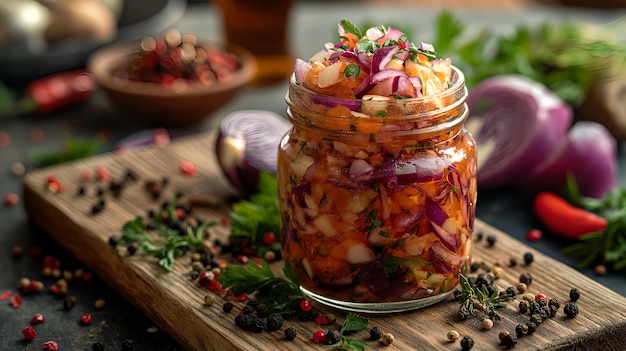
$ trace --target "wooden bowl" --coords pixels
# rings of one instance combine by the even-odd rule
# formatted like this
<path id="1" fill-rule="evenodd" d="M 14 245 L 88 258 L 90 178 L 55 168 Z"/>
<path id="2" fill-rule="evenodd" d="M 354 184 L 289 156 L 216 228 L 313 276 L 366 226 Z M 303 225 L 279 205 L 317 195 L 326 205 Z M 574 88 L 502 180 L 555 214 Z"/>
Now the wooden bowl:
<path id="1" fill-rule="evenodd" d="M 88 59 L 87 70 L 92 74 L 95 81 L 108 98 L 112 102 L 121 110 L 129 113 L 152 125 L 163 127 L 182 127 L 198 125 L 208 119 L 212 113 L 223 106 L 248 85 L 255 75 L 257 70 L 256 60 L 250 52 L 240 47 L 231 45 L 222 49 L 237 56 L 241 62 L 241 66 L 228 81 L 206 85 L 199 83 L 187 85 L 184 89 L 176 89 L 155 83 L 124 79 L 114 76 L 113 72 L 128 64 L 129 57 L 140 50 L 140 41 L 133 41 L 106 46 L 98 50 Z"/>

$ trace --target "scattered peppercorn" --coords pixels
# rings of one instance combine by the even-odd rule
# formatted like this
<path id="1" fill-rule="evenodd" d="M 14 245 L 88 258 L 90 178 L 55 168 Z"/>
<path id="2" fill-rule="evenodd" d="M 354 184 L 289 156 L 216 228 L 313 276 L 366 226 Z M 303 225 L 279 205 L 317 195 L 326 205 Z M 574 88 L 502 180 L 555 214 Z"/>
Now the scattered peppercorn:
<path id="1" fill-rule="evenodd" d="M 570 291 L 569 295 L 570 301 L 575 302 L 580 298 L 580 291 L 576 288 L 572 288 Z"/>
<path id="2" fill-rule="evenodd" d="M 92 350 L 95 351 L 103 351 L 105 350 L 105 346 L 101 342 L 97 342 L 92 345 Z"/>
<path id="3" fill-rule="evenodd" d="M 77 298 L 74 296 L 70 296 L 64 300 L 63 306 L 65 310 L 69 310 L 73 308 L 75 306 Z"/>
<path id="4" fill-rule="evenodd" d="M 43 314 L 39 313 L 37 313 L 31 318 L 31 322 L 30 323 L 34 325 L 39 324 L 45 323 L 44 322 L 44 318 Z"/>
<path id="5" fill-rule="evenodd" d="M 495 245 L 496 241 L 496 237 L 492 235 L 488 235 L 486 239 L 487 239 L 487 246 L 489 247 L 493 247 Z"/>
<path id="6" fill-rule="evenodd" d="M 470 272 L 474 273 L 478 271 L 481 266 L 482 265 L 478 262 L 473 262 L 470 266 Z"/>
<path id="7" fill-rule="evenodd" d="M 13 192 L 6 194 L 4 201 L 5 206 L 10 207 L 12 207 L 18 204 L 19 200 L 19 196 L 15 193 L 11 193 Z"/>
<path id="8" fill-rule="evenodd" d="M 390 345 L 394 342 L 395 338 L 393 334 L 389 333 L 384 333 L 381 338 L 381 343 L 386 346 Z"/>
<path id="9" fill-rule="evenodd" d="M 255 316 L 252 320 L 252 324 L 250 328 L 251 331 L 257 333 L 261 333 L 266 327 L 265 322 L 264 320 L 260 318 Z"/>
<path id="10" fill-rule="evenodd" d="M 133 351 L 135 346 L 134 342 L 132 340 L 128 339 L 125 340 L 121 342 L 121 350 L 124 351 Z"/>
<path id="11" fill-rule="evenodd" d="M 478 242 L 482 240 L 484 234 L 482 234 L 484 233 L 480 231 L 475 234 L 476 236 L 474 240 L 476 242 Z"/>
<path id="12" fill-rule="evenodd" d="M 93 205 L 91 210 L 91 214 L 97 214 L 104 210 L 106 204 L 104 200 L 100 200 L 95 204 Z"/>
<path id="13" fill-rule="evenodd" d="M 378 340 L 382 337 L 383 333 L 381 328 L 377 326 L 375 326 L 370 329 L 370 338 L 373 340 Z"/>
<path id="14" fill-rule="evenodd" d="M 518 337 L 521 337 L 527 334 L 528 332 L 528 325 L 523 323 L 521 323 L 516 325 L 515 330 Z"/>
<path id="15" fill-rule="evenodd" d="M 314 332 L 312 338 L 313 342 L 316 343 L 316 344 L 325 342 L 326 338 L 326 333 L 322 330 L 318 330 Z"/>
<path id="16" fill-rule="evenodd" d="M 211 293 L 207 294 L 206 294 L 204 298 L 204 305 L 209 306 L 213 305 L 215 301 L 215 295 Z"/>
<path id="17" fill-rule="evenodd" d="M 93 318 L 91 314 L 89 313 L 85 313 L 81 316 L 80 321 L 82 325 L 89 325 L 93 322 Z"/>
<path id="18" fill-rule="evenodd" d="M 528 252 L 524 253 L 523 257 L 525 265 L 527 265 L 527 266 L 533 263 L 534 261 L 534 256 L 531 252 Z"/>
<path id="19" fill-rule="evenodd" d="M 35 339 L 37 335 L 36 331 L 35 330 L 32 326 L 26 326 L 26 327 L 22 329 L 23 336 L 25 340 L 31 341 Z"/>
<path id="20" fill-rule="evenodd" d="M 229 313 L 230 312 L 231 312 L 234 307 L 233 303 L 229 302 L 227 302 L 223 304 L 222 308 L 223 312 Z"/>
<path id="21" fill-rule="evenodd" d="M 43 343 L 43 348 L 47 351 L 56 351 L 60 350 L 58 343 L 54 341 L 48 341 Z"/>
<path id="22" fill-rule="evenodd" d="M 460 306 L 458 310 L 458 315 L 460 319 L 461 320 L 465 320 L 471 317 L 472 314 L 471 313 L 467 307 L 463 306 Z"/>
<path id="23" fill-rule="evenodd" d="M 518 283 L 516 288 L 519 293 L 525 293 L 527 290 L 527 285 L 524 283 Z"/>
<path id="24" fill-rule="evenodd" d="M 518 266 L 517 265 L 517 259 L 512 257 L 513 258 L 510 258 L 509 262 L 509 266 L 512 267 Z"/>
<path id="25" fill-rule="evenodd" d="M 283 323 L 283 318 L 281 314 L 279 313 L 273 313 L 267 316 L 267 330 L 269 331 L 273 331 L 277 330 L 281 328 Z"/>
<path id="26" fill-rule="evenodd" d="M 341 335 L 338 330 L 329 330 L 326 334 L 326 342 L 327 344 L 332 345 L 340 342 L 342 339 Z"/>
<path id="27" fill-rule="evenodd" d="M 501 279 L 504 274 L 504 269 L 501 267 L 494 267 L 493 270 L 493 274 L 496 279 Z"/>
<path id="28" fill-rule="evenodd" d="M 506 347 L 508 349 L 513 348 L 517 343 L 517 338 L 516 336 L 512 334 L 507 332 L 500 340 L 502 345 Z"/>
<path id="29" fill-rule="evenodd" d="M 474 340 L 469 336 L 465 336 L 461 339 L 460 343 L 463 351 L 466 351 L 472 349 L 474 345 Z"/>
<path id="30" fill-rule="evenodd" d="M 118 245 L 120 239 L 119 236 L 113 235 L 109 237 L 108 242 L 110 246 L 115 247 Z"/>
<path id="31" fill-rule="evenodd" d="M 285 339 L 289 341 L 290 341 L 294 340 L 297 335 L 297 331 L 295 327 L 289 327 L 284 330 Z"/>
<path id="32" fill-rule="evenodd" d="M 538 328 L 538 324 L 531 322 L 527 322 L 529 323 L 526 323 L 527 330 L 526 335 L 530 335 L 534 333 L 537 329 Z"/>
<path id="33" fill-rule="evenodd" d="M 564 312 L 566 316 L 570 318 L 574 318 L 578 315 L 579 311 L 577 305 L 574 303 L 569 302 L 564 305 Z"/>
<path id="34" fill-rule="evenodd" d="M 522 273 L 519 278 L 519 282 L 522 283 L 526 284 L 527 288 L 528 287 L 532 284 L 532 276 L 530 273 L 526 272 L 527 273 Z"/>
<path id="35" fill-rule="evenodd" d="M 449 330 L 447 334 L 447 340 L 452 342 L 458 340 L 460 337 L 460 335 L 458 331 L 454 330 Z"/>
<path id="36" fill-rule="evenodd" d="M 494 327 L 493 326 L 494 324 L 492 320 L 488 318 L 484 318 L 486 319 L 483 319 L 482 324 L 483 329 L 489 330 Z"/>
<path id="37" fill-rule="evenodd" d="M 530 306 L 530 304 L 529 302 L 525 300 L 521 300 L 519 303 L 519 312 L 523 314 L 524 313 L 525 313 L 529 310 Z"/>
<path id="38" fill-rule="evenodd" d="M 595 274 L 601 276 L 602 276 L 607 274 L 607 267 L 604 265 L 600 264 L 596 266 L 595 265 L 594 272 Z"/>

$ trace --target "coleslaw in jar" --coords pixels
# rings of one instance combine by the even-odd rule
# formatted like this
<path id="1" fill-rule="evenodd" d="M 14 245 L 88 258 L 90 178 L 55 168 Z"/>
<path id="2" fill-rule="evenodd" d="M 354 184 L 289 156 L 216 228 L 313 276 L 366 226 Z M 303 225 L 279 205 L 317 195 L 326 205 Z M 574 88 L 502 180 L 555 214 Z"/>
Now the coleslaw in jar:
<path id="1" fill-rule="evenodd" d="M 380 313 L 404 311 L 427 306 L 445 299 L 459 283 L 458 276 L 470 258 L 476 199 L 476 152 L 473 137 L 463 128 L 468 112 L 465 102 L 467 91 L 462 73 L 446 59 L 437 56 L 432 47 L 425 43 L 415 46 L 396 28 L 379 26 L 362 33 L 348 22 L 341 22 L 339 43 L 330 44 L 308 62 L 297 60 L 287 95 L 287 116 L 294 126 L 281 142 L 278 153 L 278 179 L 283 257 L 298 274 L 302 291 L 314 300 L 345 310 Z"/>

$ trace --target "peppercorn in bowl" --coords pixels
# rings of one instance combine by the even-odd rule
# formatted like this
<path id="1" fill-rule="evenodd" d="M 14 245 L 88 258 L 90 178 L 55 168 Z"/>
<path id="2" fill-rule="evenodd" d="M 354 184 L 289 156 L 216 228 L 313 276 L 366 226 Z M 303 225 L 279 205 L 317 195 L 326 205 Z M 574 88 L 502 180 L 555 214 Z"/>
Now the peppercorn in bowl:
<path id="1" fill-rule="evenodd" d="M 174 30 L 170 30 L 160 37 L 145 36 L 139 40 L 115 44 L 101 48 L 90 57 L 87 63 L 87 70 L 92 73 L 95 81 L 108 99 L 120 110 L 153 125 L 164 127 L 181 127 L 201 124 L 209 118 L 211 114 L 223 106 L 247 86 L 256 73 L 257 65 L 253 55 L 244 48 L 232 45 L 224 47 L 199 40 L 195 35 Z"/>

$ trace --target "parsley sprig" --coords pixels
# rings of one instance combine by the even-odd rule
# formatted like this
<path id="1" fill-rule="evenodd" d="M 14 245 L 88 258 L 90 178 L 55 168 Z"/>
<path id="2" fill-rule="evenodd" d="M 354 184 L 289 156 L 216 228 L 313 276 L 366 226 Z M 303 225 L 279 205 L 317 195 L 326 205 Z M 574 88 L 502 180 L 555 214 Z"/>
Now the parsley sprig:
<path id="1" fill-rule="evenodd" d="M 175 260 L 187 252 L 198 252 L 202 249 L 204 231 L 208 228 L 215 225 L 216 221 L 207 221 L 195 227 L 190 226 L 186 226 L 184 233 L 178 231 L 170 228 L 163 220 L 163 218 L 175 218 L 176 214 L 175 202 L 173 201 L 167 206 L 166 206 L 156 213 L 152 219 L 156 225 L 155 235 L 149 232 L 147 223 L 143 218 L 139 218 L 126 222 L 122 228 L 122 234 L 117 245 L 127 245 L 136 242 L 138 250 L 154 257 L 158 260 L 158 264 L 168 271 L 173 271 Z"/>
<path id="2" fill-rule="evenodd" d="M 283 271 L 286 278 L 274 275 L 267 262 L 261 260 L 259 264 L 249 260 L 247 267 L 236 265 L 228 265 L 224 272 L 215 279 L 221 283 L 223 288 L 232 291 L 234 295 L 238 296 L 244 293 L 254 296 L 257 300 L 267 305 L 270 311 L 283 314 L 289 314 L 294 312 L 301 301 L 305 298 L 299 287 L 299 280 L 290 263 L 286 261 Z"/>
<path id="3" fill-rule="evenodd" d="M 364 351 L 367 344 L 364 340 L 353 339 L 345 335 L 363 330 L 367 328 L 369 323 L 369 319 L 350 313 L 346 317 L 339 332 L 342 339 L 338 342 L 334 344 L 325 346 L 328 348 L 333 349 L 338 349 L 358 351 Z"/>
<path id="4" fill-rule="evenodd" d="M 496 311 L 497 308 L 504 306 L 503 302 L 509 300 L 510 296 L 506 294 L 500 295 L 496 290 L 491 295 L 484 284 L 479 287 L 471 283 L 462 273 L 458 276 L 460 277 L 461 293 L 457 298 L 461 306 L 467 309 L 472 315 L 476 316 L 479 312 L 486 315 L 493 320 L 500 320 L 501 318 Z"/>
<path id="5" fill-rule="evenodd" d="M 276 176 L 264 171 L 260 173 L 258 192 L 253 194 L 247 199 L 241 200 L 233 204 L 230 214 L 231 224 L 230 238 L 231 243 L 239 243 L 245 240 L 250 240 L 249 247 L 256 252 L 256 256 L 263 257 L 266 251 L 271 250 L 276 252 L 280 251 L 280 242 L 278 241 L 268 246 L 263 243 L 263 234 L 271 232 L 278 238 L 280 231 L 280 219 L 278 205 L 278 186 Z"/>

